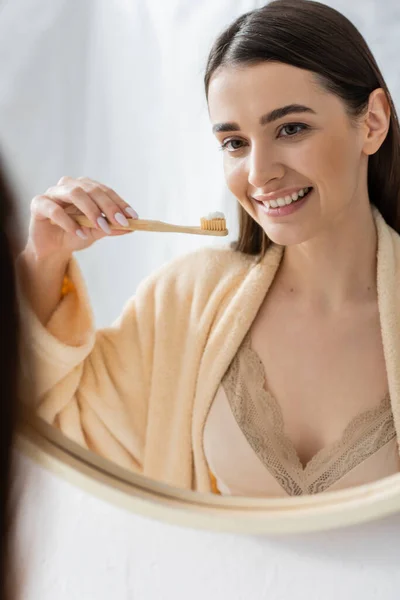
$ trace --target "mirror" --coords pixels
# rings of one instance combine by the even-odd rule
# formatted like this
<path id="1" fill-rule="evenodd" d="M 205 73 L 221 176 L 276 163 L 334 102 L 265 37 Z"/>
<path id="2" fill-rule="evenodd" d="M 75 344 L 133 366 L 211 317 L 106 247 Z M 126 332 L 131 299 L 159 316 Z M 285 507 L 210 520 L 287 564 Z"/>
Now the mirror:
<path id="1" fill-rule="evenodd" d="M 91 494 L 126 510 L 177 525 L 200 529 L 257 535 L 273 534 L 278 535 L 327 530 L 377 520 L 399 511 L 400 482 L 396 474 L 371 483 L 334 492 L 298 497 L 269 499 L 259 498 L 227 497 L 177 488 L 124 469 L 71 441 L 58 430 L 30 414 L 22 423 L 17 442 L 20 450 L 40 465 Z"/>
<path id="2" fill-rule="evenodd" d="M 26 56 L 10 57 L 6 94 L 1 95 L 2 143 L 19 200 L 26 239 L 31 218 L 29 249 L 20 258 L 21 299 L 37 393 L 36 416 L 27 418 L 21 430 L 20 448 L 63 476 L 133 510 L 189 525 L 235 531 L 284 533 L 337 527 L 382 516 L 400 508 L 400 416 L 399 279 L 400 239 L 395 220 L 398 185 L 391 167 L 400 138 L 395 109 L 385 83 L 365 53 L 363 64 L 351 45 L 365 51 L 356 31 L 339 34 L 343 17 L 324 5 L 247 2 L 250 13 L 228 47 L 221 33 L 244 13 L 228 0 L 217 16 L 205 2 L 192 10 L 193 20 L 177 19 L 177 4 L 101 5 L 94 23 L 84 8 L 56 7 L 51 15 L 52 27 L 38 40 L 33 29 L 24 38 Z M 384 76 L 390 78 L 390 59 L 368 29 L 362 31 L 375 54 L 381 53 Z M 320 12 L 327 15 L 338 37 L 324 36 Z M 3 25 L 21 17 L 9 4 L 2 10 Z M 329 77 L 347 93 L 347 103 L 326 86 Z M 258 39 L 269 40 L 261 50 L 274 60 L 260 62 Z M 357 118 L 344 110 L 360 95 Z M 361 29 L 360 16 L 348 10 L 346 16 Z M 301 45 L 292 27 L 308 32 Z M 319 78 L 311 72 L 321 61 Z M 160 222 L 175 226 L 168 232 Z"/>

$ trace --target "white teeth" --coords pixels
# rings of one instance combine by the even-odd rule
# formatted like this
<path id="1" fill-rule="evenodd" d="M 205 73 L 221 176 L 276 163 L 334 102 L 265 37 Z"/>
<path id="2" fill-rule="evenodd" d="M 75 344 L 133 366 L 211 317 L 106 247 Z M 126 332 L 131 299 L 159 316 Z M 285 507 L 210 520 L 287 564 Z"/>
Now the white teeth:
<path id="1" fill-rule="evenodd" d="M 290 196 L 288 196 L 269 201 L 264 201 L 263 203 L 266 208 L 276 208 L 279 206 L 281 207 L 292 203 L 303 197 L 311 188 L 303 188 L 303 189 L 296 193 L 294 193 Z"/>

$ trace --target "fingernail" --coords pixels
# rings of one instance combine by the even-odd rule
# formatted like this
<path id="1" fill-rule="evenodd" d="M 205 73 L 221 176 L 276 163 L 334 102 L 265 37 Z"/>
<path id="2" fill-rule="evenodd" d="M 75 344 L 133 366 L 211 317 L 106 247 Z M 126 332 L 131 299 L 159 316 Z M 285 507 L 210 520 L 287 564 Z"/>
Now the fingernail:
<path id="1" fill-rule="evenodd" d="M 129 227 L 129 223 L 126 217 L 121 213 L 116 213 L 115 216 L 115 220 L 121 225 L 125 227 Z"/>
<path id="2" fill-rule="evenodd" d="M 84 231 L 80 229 L 76 231 L 76 235 L 82 239 L 85 240 L 89 239 L 88 238 L 88 236 L 83 232 Z"/>
<path id="3" fill-rule="evenodd" d="M 132 218 L 136 219 L 140 218 L 139 217 L 137 213 L 133 208 L 129 207 L 125 209 L 127 214 L 131 216 Z"/>
<path id="4" fill-rule="evenodd" d="M 108 223 L 104 217 L 99 217 L 97 220 L 97 222 L 101 229 L 107 234 L 111 234 L 111 229 Z"/>

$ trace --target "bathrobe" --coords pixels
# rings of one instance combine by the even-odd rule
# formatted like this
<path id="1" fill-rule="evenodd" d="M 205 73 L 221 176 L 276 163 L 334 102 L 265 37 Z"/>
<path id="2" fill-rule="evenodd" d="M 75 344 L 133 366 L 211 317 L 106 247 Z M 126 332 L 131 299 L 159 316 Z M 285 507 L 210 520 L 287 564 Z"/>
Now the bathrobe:
<path id="1" fill-rule="evenodd" d="M 204 248 L 179 257 L 164 265 L 142 281 L 113 326 L 96 330 L 88 295 L 76 259 L 72 257 L 68 269 L 68 276 L 76 290 L 63 297 L 45 328 L 39 321 L 21 294 L 21 308 L 30 358 L 33 364 L 36 385 L 35 400 L 38 414 L 76 442 L 125 468 L 174 486 L 205 492 L 213 491 L 203 445 L 203 433 L 207 415 L 222 378 L 257 314 L 278 269 L 285 248 L 272 243 L 261 261 L 226 247 Z M 388 226 L 377 209 L 373 208 L 377 232 L 377 284 L 380 321 L 390 397 L 398 444 L 400 437 L 400 236 Z"/>

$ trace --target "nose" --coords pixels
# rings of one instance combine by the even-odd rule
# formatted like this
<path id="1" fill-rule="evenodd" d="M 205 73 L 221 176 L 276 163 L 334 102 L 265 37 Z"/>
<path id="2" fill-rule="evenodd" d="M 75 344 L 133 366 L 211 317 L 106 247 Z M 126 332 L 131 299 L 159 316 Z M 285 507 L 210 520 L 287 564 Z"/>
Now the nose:
<path id="1" fill-rule="evenodd" d="M 280 180 L 284 175 L 284 166 L 276 160 L 270 148 L 253 146 L 252 150 L 249 154 L 248 180 L 249 184 L 255 188 L 260 189 L 264 188 L 269 182 L 275 179 Z"/>

